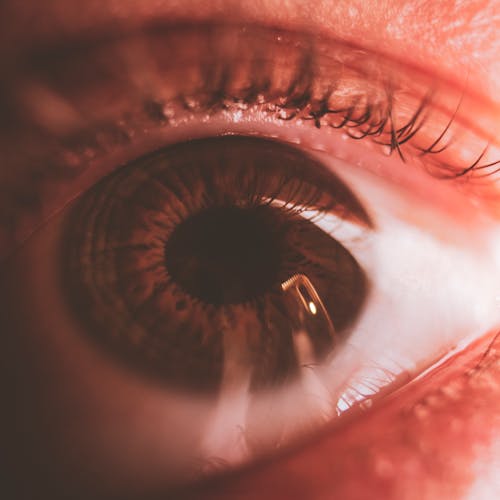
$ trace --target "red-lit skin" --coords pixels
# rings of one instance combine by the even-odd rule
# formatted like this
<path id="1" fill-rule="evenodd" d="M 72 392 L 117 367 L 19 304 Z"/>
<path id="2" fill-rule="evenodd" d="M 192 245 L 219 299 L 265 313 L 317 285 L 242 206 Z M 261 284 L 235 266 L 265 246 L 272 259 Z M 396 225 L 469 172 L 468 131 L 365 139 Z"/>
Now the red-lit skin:
<path id="1" fill-rule="evenodd" d="M 225 478 L 199 487 L 192 495 L 196 498 L 351 499 L 358 498 L 408 499 L 467 498 L 473 486 L 480 484 L 484 498 L 500 498 L 500 486 L 492 480 L 500 463 L 500 356 L 493 351 L 477 365 L 493 338 L 490 334 L 471 349 L 386 402 L 372 413 L 356 416 L 292 453 L 231 478 Z M 486 106 L 496 109 L 500 119 L 500 59 L 500 5 L 495 1 L 472 0 L 456 6 L 454 1 L 321 1 L 306 0 L 243 2 L 239 0 L 199 1 L 147 1 L 143 0 L 70 2 L 66 0 L 26 3 L 12 0 L 4 5 L 8 15 L 0 15 L 0 30 L 4 38 L 0 51 L 7 56 L 14 55 L 13 51 L 61 33 L 76 32 L 118 20 L 125 29 L 138 27 L 142 22 L 160 17 L 172 20 L 216 19 L 224 12 L 224 20 L 256 21 L 279 26 L 303 26 L 360 44 L 414 64 L 453 82 L 460 82 L 465 72 L 469 74 L 469 87 L 482 96 Z M 26 483 L 31 472 L 27 465 Z"/>

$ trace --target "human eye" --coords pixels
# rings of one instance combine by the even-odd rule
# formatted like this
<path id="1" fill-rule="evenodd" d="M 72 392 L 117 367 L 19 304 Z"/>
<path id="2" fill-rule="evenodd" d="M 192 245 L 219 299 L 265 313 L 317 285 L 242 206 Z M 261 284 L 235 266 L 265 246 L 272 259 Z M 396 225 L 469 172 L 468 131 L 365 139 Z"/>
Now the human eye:
<path id="1" fill-rule="evenodd" d="M 477 208 L 490 191 L 495 170 L 495 139 L 487 126 L 495 119 L 485 111 L 472 127 L 469 112 L 476 103 L 464 90 L 438 84 L 411 72 L 415 83 L 396 66 L 369 53 L 295 33 L 258 28 L 199 25 L 158 30 L 91 50 L 66 50 L 28 67 L 26 78 L 8 90 L 16 104 L 11 117 L 19 118 L 20 137 L 37 148 L 14 155 L 25 177 L 14 175 L 4 207 L 17 226 L 4 234 L 8 244 L 40 227 L 8 258 L 3 283 L 3 322 L 15 340 L 6 352 L 27 363 L 15 376 L 24 398 L 37 377 L 35 402 L 24 402 L 47 427 L 53 450 L 44 440 L 40 451 L 72 457 L 71 473 L 81 466 L 79 452 L 99 464 L 99 480 L 109 488 L 142 487 L 153 490 L 179 471 L 171 453 L 198 450 L 202 440 L 210 456 L 198 455 L 199 461 L 230 462 L 234 443 L 213 447 L 213 441 L 224 441 L 230 404 L 221 400 L 222 417 L 214 418 L 213 367 L 195 377 L 186 366 L 193 343 L 183 350 L 172 368 L 153 355 L 118 367 L 114 361 L 130 357 L 127 342 L 113 340 L 101 351 L 82 341 L 91 336 L 141 336 L 175 319 L 175 313 L 153 315 L 146 309 L 150 321 L 137 325 L 134 307 L 103 311 L 108 303 L 121 302 L 128 283 L 113 278 L 90 290 L 109 271 L 128 273 L 133 286 L 140 280 L 135 265 L 150 264 L 148 252 L 123 258 L 114 246 L 131 246 L 128 237 L 136 228 L 142 240 L 171 220 L 175 205 L 162 199 L 180 188 L 175 179 L 184 175 L 177 210 L 186 211 L 201 200 L 208 187 L 225 200 L 215 218 L 216 223 L 249 196 L 272 215 L 291 205 L 292 224 L 304 225 L 304 235 L 322 242 L 307 251 L 323 262 L 312 271 L 297 264 L 276 282 L 299 297 L 296 308 L 312 303 L 324 322 L 317 328 L 300 319 L 311 343 L 332 322 L 327 349 L 329 357 L 313 356 L 313 364 L 334 368 L 321 371 L 296 360 L 289 365 L 274 361 L 279 376 L 284 368 L 302 368 L 320 378 L 322 388 L 308 417 L 322 415 L 311 431 L 315 434 L 352 406 L 367 407 L 382 389 L 394 389 L 400 377 L 414 378 L 423 368 L 465 341 L 470 341 L 496 326 L 496 267 L 492 217 Z M 250 395 L 265 402 L 253 418 L 259 423 L 256 439 L 264 443 L 257 458 L 274 447 L 287 447 L 301 431 L 287 409 L 307 404 L 302 385 L 289 398 L 290 384 L 274 381 L 264 369 L 261 384 L 273 383 L 264 398 L 259 387 Z M 352 280 L 359 273 L 355 289 L 342 288 L 330 301 L 324 295 L 343 277 L 344 268 L 330 276 L 319 251 L 338 239 Z M 276 446 L 276 420 L 290 419 L 291 436 Z M 193 302 L 183 297 L 164 303 L 195 318 Z M 77 321 L 72 295 L 87 296 L 83 321 Z M 165 241 L 161 258 L 182 257 L 190 247 L 183 242 L 177 255 Z M 211 388 L 209 404 L 196 393 L 205 382 Z M 230 426 L 254 425 L 248 418 L 235 417 Z M 221 167 L 240 163 L 246 159 L 238 175 Z M 144 370 L 155 365 L 153 380 L 142 378 Z M 291 306 L 284 315 L 291 324 L 297 321 Z M 272 239 L 280 226 L 271 224 L 266 240 Z M 280 402 L 287 411 L 270 410 L 274 399 Z M 297 275 L 308 290 L 292 286 Z M 110 203 L 114 219 L 102 219 Z M 275 166 L 286 157 L 288 171 Z M 137 474 L 141 478 L 127 482 L 124 476 Z M 66 455 L 70 442 L 78 451 Z M 194 234 L 211 223 L 206 219 Z M 215 178 L 227 181 L 214 187 Z M 281 352 L 280 342 L 271 355 Z M 240 397 L 249 396 L 240 386 Z M 64 428 L 64 440 L 56 436 Z"/>

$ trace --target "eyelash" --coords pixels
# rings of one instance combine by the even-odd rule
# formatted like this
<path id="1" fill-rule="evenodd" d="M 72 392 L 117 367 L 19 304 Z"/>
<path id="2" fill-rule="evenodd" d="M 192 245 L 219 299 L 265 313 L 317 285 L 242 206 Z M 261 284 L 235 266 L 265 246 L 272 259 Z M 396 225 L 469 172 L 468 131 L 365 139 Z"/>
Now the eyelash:
<path id="1" fill-rule="evenodd" d="M 276 99 L 264 99 L 265 87 L 252 86 L 246 91 L 248 95 L 239 98 L 226 92 L 224 82 L 217 89 L 211 89 L 212 95 L 217 96 L 220 100 L 209 98 L 203 103 L 197 102 L 193 106 L 193 96 L 180 96 L 178 100 L 183 108 L 189 111 L 216 113 L 220 111 L 229 111 L 255 106 L 259 106 L 267 112 L 275 115 L 278 120 L 293 121 L 297 120 L 312 121 L 316 128 L 329 127 L 342 130 L 352 139 L 361 140 L 369 137 L 378 145 L 387 147 L 389 156 L 396 152 L 404 163 L 407 159 L 401 147 L 417 136 L 426 123 L 426 112 L 430 106 L 430 98 L 425 96 L 413 114 L 404 125 L 396 126 L 392 117 L 393 97 L 389 92 L 385 103 L 367 104 L 360 108 L 355 104 L 347 108 L 329 108 L 328 102 L 333 90 L 317 101 L 311 98 L 310 84 L 303 87 L 302 80 L 306 81 L 307 76 L 299 75 L 297 82 L 286 94 Z M 480 163 L 487 151 L 487 145 L 476 159 L 468 166 L 460 168 L 449 165 L 441 165 L 444 178 L 459 178 L 472 171 L 483 170 L 500 164 L 500 160 L 483 164 Z M 455 121 L 455 112 L 444 129 L 428 147 L 416 147 L 419 157 L 441 154 L 449 148 L 450 143 L 441 145 L 444 137 Z M 161 112 L 162 106 L 158 102 L 150 101 L 144 105 L 159 114 L 161 120 L 167 117 Z M 338 116 L 340 120 L 339 124 L 327 120 L 331 115 Z M 498 172 L 498 170 L 486 172 L 485 176 L 490 176 Z M 304 87 L 297 95 L 294 89 Z M 259 96 L 259 99 L 251 96 Z M 384 141 L 384 137 L 389 139 Z"/>
<path id="2" fill-rule="evenodd" d="M 143 35 L 147 50 L 139 54 L 132 40 L 130 47 L 125 40 L 105 51 L 104 58 L 122 60 L 130 66 L 129 48 L 135 49 L 137 59 L 150 59 L 154 64 L 172 71 L 177 63 L 195 72 L 187 75 L 202 82 L 194 91 L 180 92 L 171 100 L 154 99 L 144 98 L 143 109 L 152 121 L 168 123 L 169 118 L 163 109 L 179 104 L 184 110 L 214 113 L 234 109 L 240 112 L 255 106 L 281 120 L 297 120 L 312 121 L 317 128 L 327 126 L 345 130 L 352 139 L 373 138 L 378 144 L 388 147 L 389 155 L 396 151 L 403 161 L 402 146 L 417 136 L 424 126 L 433 106 L 439 107 L 441 101 L 432 102 L 438 90 L 434 81 L 420 74 L 422 81 L 419 86 L 413 83 L 410 69 L 400 66 L 378 55 L 304 33 L 260 28 L 256 26 L 218 25 L 163 26 L 159 31 L 153 28 Z M 117 76 L 112 72 L 107 74 L 98 43 L 94 41 L 87 45 L 76 43 L 74 48 L 49 49 L 33 55 L 28 64 L 48 66 L 49 79 L 56 87 L 67 80 L 67 74 L 89 73 L 88 69 L 96 69 L 112 82 Z M 455 90 L 447 87 L 443 92 L 454 94 L 458 103 L 452 104 L 449 119 L 427 147 L 415 146 L 421 156 L 441 154 L 451 144 L 441 145 L 445 136 L 457 120 L 465 92 L 465 87 L 461 95 Z M 396 93 L 405 93 L 406 98 L 408 89 L 413 91 L 414 110 L 404 123 L 396 125 L 394 116 L 399 112 Z M 478 164 L 485 154 L 484 150 L 473 163 L 464 168 L 453 168 L 455 176 L 497 164 L 500 160 L 486 165 Z M 190 58 L 183 62 L 182 57 L 193 57 L 188 48 L 185 55 L 183 45 L 179 38 L 185 39 L 187 47 L 196 43 L 195 65 Z M 276 81 L 275 64 L 290 82 L 286 89 Z M 165 51 L 165 47 L 180 50 L 181 56 L 173 55 L 173 61 L 163 61 L 161 52 L 175 53 L 175 50 Z M 230 89 L 235 80 L 248 80 L 247 85 Z M 81 56 L 84 62 L 81 68 L 71 60 Z M 361 77 L 366 80 L 361 93 L 357 86 Z M 279 59 L 285 55 L 290 59 L 285 66 Z M 76 83 L 69 77 L 69 86 L 79 86 L 81 82 Z M 91 67 L 94 50 L 96 61 L 96 68 Z M 132 75 L 138 68 L 125 67 Z M 137 91 L 132 80 L 126 84 Z M 228 40 L 232 42 L 232 49 L 224 45 Z M 179 82 L 188 88 L 185 78 Z M 338 123 L 330 119 L 335 116 L 339 117 Z M 58 68 L 59 58 L 64 62 Z M 385 136 L 389 141 L 378 140 Z M 63 96 L 67 89 L 63 85 Z"/>
<path id="3" fill-rule="evenodd" d="M 377 144 L 388 148 L 388 154 L 397 153 L 402 161 L 407 162 L 402 146 L 416 138 L 425 125 L 431 111 L 435 89 L 429 87 L 425 94 L 416 104 L 415 110 L 407 120 L 399 126 L 395 124 L 393 110 L 397 107 L 391 81 L 386 82 L 382 91 L 373 102 L 366 95 L 355 100 L 350 106 L 338 106 L 330 100 L 337 89 L 331 85 L 321 96 L 315 96 L 315 49 L 309 45 L 304 51 L 291 82 L 285 92 L 273 95 L 274 81 L 264 72 L 252 71 L 250 84 L 241 89 L 230 91 L 233 61 L 221 62 L 215 59 L 207 61 L 202 72 L 204 85 L 194 94 L 181 94 L 167 104 L 150 99 L 143 104 L 152 119 L 169 123 L 169 118 L 163 110 L 178 105 L 186 111 L 208 113 L 212 115 L 222 111 L 244 111 L 254 106 L 282 121 L 311 121 L 318 130 L 325 126 L 342 130 L 352 139 L 359 140 L 369 137 Z M 413 145 L 419 157 L 440 155 L 450 147 L 451 141 L 443 145 L 445 138 L 457 119 L 464 96 L 463 92 L 455 109 L 441 131 L 429 145 L 424 147 Z M 481 164 L 489 147 L 489 143 L 468 166 L 457 167 L 448 163 L 439 163 L 437 176 L 448 178 L 459 178 L 473 171 L 484 170 L 499 164 L 500 160 Z M 490 176 L 498 172 L 489 170 L 484 176 Z M 338 117 L 337 122 L 331 117 Z"/>

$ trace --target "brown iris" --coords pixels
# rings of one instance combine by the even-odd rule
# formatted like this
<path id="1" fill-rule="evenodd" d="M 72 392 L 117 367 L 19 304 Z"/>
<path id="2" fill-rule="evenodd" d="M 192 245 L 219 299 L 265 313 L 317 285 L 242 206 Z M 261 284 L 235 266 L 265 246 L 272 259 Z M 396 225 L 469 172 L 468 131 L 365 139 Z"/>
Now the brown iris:
<path id="1" fill-rule="evenodd" d="M 283 284 L 293 276 L 306 276 L 339 334 L 356 319 L 367 292 L 364 274 L 352 255 L 334 238 L 302 215 L 305 210 L 319 214 L 331 212 L 364 226 L 371 224 L 360 203 L 340 180 L 304 153 L 277 142 L 241 137 L 227 137 L 200 140 L 174 145 L 119 169 L 84 194 L 69 213 L 64 247 L 65 263 L 62 275 L 72 310 L 95 340 L 115 358 L 126 362 L 140 373 L 152 375 L 168 385 L 191 391 L 215 391 L 228 379 L 247 373 L 255 390 L 287 383 L 298 373 L 300 362 L 293 335 L 305 329 L 318 363 L 330 353 L 334 344 L 331 335 L 315 317 L 305 322 L 303 310 L 283 291 Z"/>

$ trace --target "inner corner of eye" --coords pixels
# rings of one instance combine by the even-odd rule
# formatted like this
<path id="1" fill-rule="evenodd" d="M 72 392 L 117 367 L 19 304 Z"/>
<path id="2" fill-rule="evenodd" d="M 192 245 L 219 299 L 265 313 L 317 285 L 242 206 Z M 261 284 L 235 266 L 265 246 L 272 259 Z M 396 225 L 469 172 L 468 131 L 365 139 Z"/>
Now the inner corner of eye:
<path id="1" fill-rule="evenodd" d="M 367 296 L 368 282 L 363 269 L 347 248 L 336 239 L 335 228 L 316 221 L 337 210 L 336 218 L 351 218 L 361 225 L 369 224 L 365 209 L 345 184 L 315 160 L 299 150 L 278 142 L 247 137 L 229 136 L 178 143 L 122 167 L 87 191 L 70 210 L 64 232 L 63 277 L 70 309 L 84 331 L 112 359 L 138 375 L 170 389 L 220 402 L 227 394 L 244 393 L 246 409 L 237 424 L 248 430 L 245 445 L 249 450 L 267 439 L 254 429 L 276 396 L 287 402 L 286 392 L 295 391 L 309 420 L 325 414 L 310 396 L 312 388 L 321 394 L 334 409 L 340 399 L 340 380 L 323 371 L 339 353 L 350 326 L 358 320 Z M 272 420 L 276 430 L 271 441 L 284 440 L 302 420 L 284 404 Z"/>

